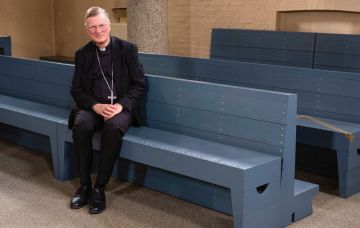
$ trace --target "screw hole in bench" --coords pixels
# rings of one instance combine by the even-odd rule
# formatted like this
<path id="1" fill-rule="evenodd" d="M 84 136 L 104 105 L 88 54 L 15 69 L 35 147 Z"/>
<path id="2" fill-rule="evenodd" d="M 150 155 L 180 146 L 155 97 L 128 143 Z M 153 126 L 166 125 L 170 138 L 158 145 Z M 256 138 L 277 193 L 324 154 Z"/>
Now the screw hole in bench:
<path id="1" fill-rule="evenodd" d="M 257 187 L 256 188 L 256 189 L 259 194 L 262 194 L 267 188 L 269 184 L 268 183 Z"/>

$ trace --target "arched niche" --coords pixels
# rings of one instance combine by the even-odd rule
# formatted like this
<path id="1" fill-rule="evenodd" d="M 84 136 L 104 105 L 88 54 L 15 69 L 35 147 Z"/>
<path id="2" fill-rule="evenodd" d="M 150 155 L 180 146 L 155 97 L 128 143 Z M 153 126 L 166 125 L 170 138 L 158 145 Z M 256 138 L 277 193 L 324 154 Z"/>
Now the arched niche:
<path id="1" fill-rule="evenodd" d="M 309 32 L 327 33 L 350 34 L 360 34 L 360 13 L 351 11 L 327 10 L 297 10 L 295 11 L 278 11 L 276 20 L 277 26 L 277 31 L 286 31 Z"/>

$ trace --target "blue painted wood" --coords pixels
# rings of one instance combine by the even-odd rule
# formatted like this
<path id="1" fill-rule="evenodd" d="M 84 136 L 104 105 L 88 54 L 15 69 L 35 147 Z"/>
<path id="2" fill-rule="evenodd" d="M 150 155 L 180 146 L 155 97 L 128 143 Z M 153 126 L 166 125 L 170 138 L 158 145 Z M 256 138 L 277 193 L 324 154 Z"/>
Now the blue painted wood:
<path id="1" fill-rule="evenodd" d="M 360 68 L 357 63 L 358 63 L 360 59 L 360 55 L 345 54 L 341 54 L 327 53 L 316 52 L 314 62 L 315 66 L 320 65 L 318 66 L 327 67 L 337 67 L 345 69 L 349 68 L 350 69 L 358 69 Z"/>
<path id="2" fill-rule="evenodd" d="M 295 132 L 296 96 L 291 94 L 270 92 L 260 90 L 177 79 L 155 76 L 147 76 L 149 91 L 146 101 L 156 104 L 164 104 L 176 107 L 174 111 L 168 113 L 175 122 L 167 125 L 167 131 L 157 130 L 149 123 L 150 128 L 131 129 L 125 138 L 125 143 L 122 157 L 216 184 L 225 186 L 231 189 L 232 208 L 236 227 L 271 224 L 279 224 L 277 207 L 280 193 L 292 196 L 294 186 L 292 172 L 283 175 L 287 181 L 280 183 L 280 157 L 272 155 L 278 147 L 279 153 L 287 162 L 294 158 Z M 41 100 L 28 101 L 18 98 L 6 99 L 4 95 L 4 110 L 22 114 L 14 119 L 19 120 L 23 117 L 37 116 L 39 121 L 47 120 L 56 123 L 56 135 L 61 142 L 57 143 L 58 154 L 57 161 L 58 169 L 67 172 L 66 168 L 70 168 L 69 157 L 64 141 L 71 141 L 71 133 L 66 127 L 68 107 L 71 105 L 48 108 L 48 104 L 35 105 Z M 52 70 L 57 71 L 57 67 L 63 67 L 64 73 L 61 80 L 60 86 L 68 85 L 72 77 L 66 70 L 74 66 L 56 64 L 52 68 L 51 63 L 44 71 L 51 77 L 56 77 Z M 25 65 L 31 69 L 31 65 L 37 67 L 37 61 L 16 59 L 12 60 L 20 65 L 29 61 Z M 267 216 L 255 222 L 249 219 L 259 211 L 266 212 Z M 54 81 L 44 78 L 40 72 L 35 80 L 50 86 Z M 284 211 L 291 210 L 285 203 L 291 204 L 292 200 L 282 198 L 280 204 Z M 260 128 L 264 126 L 263 131 L 268 131 L 269 135 L 258 137 L 254 128 Z M 231 142 L 230 138 L 238 138 L 231 145 L 219 144 L 225 137 L 227 142 Z M 205 133 L 199 138 L 191 137 L 194 130 Z M 145 113 L 152 113 L 152 110 L 160 105 L 148 105 Z M 255 188 L 267 183 L 264 193 Z M 29 79 L 19 71 L 20 78 Z M 0 119 L 7 119 L 7 112 L 1 112 L 5 114 Z M 51 110 L 44 113 L 40 113 L 40 109 Z M 249 129 L 246 134 L 238 129 Z M 96 136 L 95 148 L 100 143 Z M 278 114 L 263 115 L 270 111 Z M 69 174 L 60 172 L 61 178 Z M 214 135 L 218 136 L 218 140 L 212 141 Z M 177 132 L 178 128 L 183 132 L 180 136 Z M 279 142 L 271 142 L 277 139 L 272 137 L 279 137 Z M 8 88 L 16 83 L 5 84 Z M 17 68 L 12 65 L 12 74 Z M 262 154 L 253 151 L 261 149 Z M 53 89 L 60 94 L 64 91 Z M 169 129 L 175 124 L 175 130 Z M 241 134 L 248 135 L 244 139 Z M 18 104 L 15 108 L 11 103 Z M 211 173 L 215 168 L 217 173 Z M 31 101 L 34 105 L 27 105 Z M 4 61 L 10 60 L 4 57 Z M 194 122 L 194 118 L 200 120 Z M 197 167 L 203 167 L 200 171 Z M 285 169 L 290 166 L 284 165 Z M 218 127 L 214 128 L 211 124 Z M 234 179 L 238 180 L 235 184 Z"/>
<path id="3" fill-rule="evenodd" d="M 191 65 L 201 69 L 192 76 L 194 79 L 248 87 L 295 93 L 299 95 L 298 104 L 300 114 L 314 114 L 321 117 L 329 117 L 345 121 L 358 122 L 360 112 L 357 109 L 360 96 L 357 92 L 357 88 L 360 88 L 360 79 L 357 74 L 344 72 L 338 72 L 310 69 L 268 65 L 230 61 L 198 59 L 172 56 L 168 56 L 167 62 L 173 61 L 173 64 L 181 64 L 185 66 L 192 59 L 193 63 Z M 174 71 L 170 72 L 171 68 L 166 68 L 166 64 L 162 70 L 158 66 L 164 62 L 166 58 L 163 56 L 149 55 L 144 54 L 139 57 L 147 60 L 152 59 L 151 63 L 146 66 L 145 70 L 153 74 L 152 69 L 157 69 L 157 74 L 170 75 L 176 77 L 182 77 Z"/>
<path id="4" fill-rule="evenodd" d="M 51 147 L 51 152 L 53 164 L 54 174 L 57 178 L 59 176 L 57 149 L 57 142 L 56 121 L 61 118 L 62 119 L 68 115 L 65 110 L 61 109 L 51 106 L 8 96 L 0 95 L 0 122 L 4 124 L 10 125 L 15 127 L 20 128 L 37 133 L 45 136 L 49 139 Z"/>
<path id="5" fill-rule="evenodd" d="M 314 33 L 285 32 L 277 31 L 255 30 L 231 29 L 221 29 L 217 28 L 212 30 L 212 38 L 211 43 L 218 45 L 240 46 L 249 47 L 258 47 L 280 49 L 280 48 L 290 50 L 305 50 L 312 51 L 314 44 Z"/>
<path id="6" fill-rule="evenodd" d="M 253 48 L 251 47 L 241 47 L 219 46 L 214 46 L 212 49 L 212 54 L 211 58 L 216 59 L 224 59 L 241 61 L 248 62 L 265 63 L 277 65 L 301 66 L 306 67 L 312 65 L 312 60 L 313 56 L 312 52 L 304 51 L 280 50 L 276 49 Z"/>
<path id="7" fill-rule="evenodd" d="M 358 102 L 359 78 L 357 74 L 344 72 L 339 72 L 269 65 L 228 61 L 199 59 L 173 56 L 159 56 L 142 54 L 140 56 L 141 60 L 146 59 L 148 64 L 145 68 L 146 72 L 157 68 L 157 74 L 165 75 L 161 70 L 165 70 L 167 64 L 163 64 L 160 70 L 158 66 L 167 58 L 166 62 L 173 61 L 175 65 L 181 63 L 186 66 L 185 62 L 189 63 L 189 59 L 193 59 L 191 65 L 199 69 L 192 77 L 198 80 L 217 82 L 225 84 L 229 84 L 294 93 L 298 94 L 298 113 L 315 116 L 318 118 L 330 118 L 330 123 L 333 123 L 332 119 L 339 120 L 342 124 L 334 124 L 344 129 L 344 123 L 353 126 L 359 122 Z M 305 126 L 303 122 L 299 124 L 298 141 L 314 145 L 333 148 L 342 152 L 338 155 L 339 168 L 339 172 L 344 173 L 344 175 L 340 176 L 342 187 L 349 177 L 346 173 L 348 168 L 349 158 L 345 145 L 335 147 L 334 137 L 345 137 L 338 132 L 322 127 L 311 121 Z M 349 196 L 349 189 L 342 188 L 340 195 L 344 197 Z M 359 145 L 358 139 L 356 140 L 350 144 L 350 146 Z M 302 131 L 302 126 L 314 131 L 306 132 Z M 174 71 L 170 74 L 175 77 L 182 77 Z M 327 131 L 331 133 L 327 138 Z M 322 136 L 326 136 L 326 140 L 322 139 Z M 168 73 L 172 69 L 166 69 Z M 309 142 L 309 138 L 314 139 Z M 354 131 L 355 134 L 359 129 Z"/>
<path id="8" fill-rule="evenodd" d="M 316 52 L 330 53 L 341 54 L 339 53 L 348 54 L 360 55 L 360 36 L 358 35 L 342 34 L 324 34 L 318 33 L 316 36 Z"/>
<path id="9" fill-rule="evenodd" d="M 311 68 L 313 63 L 313 54 L 315 38 L 315 33 L 284 32 L 274 31 L 252 30 L 230 29 L 213 29 L 212 34 L 210 56 L 211 59 L 221 59 L 238 61 L 264 63 L 278 65 L 298 66 Z"/>
<path id="10" fill-rule="evenodd" d="M 200 204 L 201 205 L 212 209 L 216 208 L 224 213 L 231 214 L 231 198 L 229 189 L 219 186 L 204 182 L 174 173 L 170 173 L 161 169 L 132 162 L 124 159 L 119 158 L 118 169 L 114 175 L 124 180 L 140 185 L 168 194 L 170 194 L 176 197 Z"/>
<path id="11" fill-rule="evenodd" d="M 316 34 L 316 43 L 314 63 L 314 68 L 326 69 L 344 71 L 355 72 L 359 72 L 360 70 L 358 63 L 360 59 L 360 35 L 336 34 Z"/>
<path id="12" fill-rule="evenodd" d="M 300 219 L 312 214 L 312 199 L 314 195 L 318 192 L 319 188 L 319 186 L 311 183 L 298 180 L 296 180 L 295 183 L 294 193 L 296 212 L 294 215 L 294 221 L 296 221 L 300 220 Z"/>
<path id="13" fill-rule="evenodd" d="M 47 154 L 51 154 L 51 147 L 49 139 L 47 136 L 40 134 L 35 134 L 34 132 L 26 130 L 9 125 L 0 123 L 0 139 L 5 140 L 18 145 L 29 148 L 35 151 Z"/>
<path id="14" fill-rule="evenodd" d="M 199 129 L 189 128 L 182 126 L 167 123 L 160 121 L 148 120 L 148 124 L 153 127 L 159 129 L 167 130 L 182 134 L 190 135 L 195 137 L 208 139 L 210 141 L 217 141 L 222 143 L 236 146 L 240 146 L 244 148 L 250 148 L 257 151 L 263 151 L 268 154 L 277 155 L 282 151 L 280 146 L 275 146 L 262 143 L 239 138 L 237 137 L 233 137 L 225 135 L 220 135 L 216 133 L 209 132 L 203 131 Z"/>
<path id="15" fill-rule="evenodd" d="M 348 72 L 359 73 L 360 71 L 360 69 L 358 68 L 353 68 L 343 67 L 335 66 L 321 65 L 315 64 L 314 63 L 313 68 L 318 69 L 328 70 L 339 71 L 344 71 Z"/>
<path id="16" fill-rule="evenodd" d="M 73 66 L 69 65 L 52 64 L 47 62 L 35 61 L 30 61 L 26 59 L 18 59 L 15 61 L 10 57 L 2 56 L 0 63 L 1 74 L 0 75 L 1 82 L 0 87 L 0 93 L 6 95 L 22 98 L 63 108 L 69 108 L 73 106 L 72 98 L 69 93 L 69 89 L 73 72 Z M 59 96 L 59 94 L 64 94 L 63 96 Z M 51 77 L 48 73 L 51 72 Z"/>
<path id="17" fill-rule="evenodd" d="M 1 54 L 5 55 L 10 56 L 12 55 L 11 48 L 11 37 L 9 36 L 1 36 L 0 39 L 0 49 L 4 52 Z"/>
<path id="18" fill-rule="evenodd" d="M 275 66 L 276 77 L 271 70 L 270 74 L 274 79 L 271 81 L 276 85 L 260 83 L 258 79 L 247 81 L 247 85 L 240 83 L 245 83 L 245 81 L 218 81 L 222 83 L 241 85 L 252 87 L 269 89 L 279 91 L 292 92 L 299 95 L 298 109 L 298 113 L 310 115 L 322 118 L 333 119 L 346 122 L 351 125 L 358 124 L 360 120 L 359 111 L 359 97 L 358 92 L 360 87 L 358 79 L 359 75 L 355 73 L 348 74 L 336 72 L 279 67 Z M 358 65 L 360 49 L 360 36 L 354 35 L 324 34 L 316 34 L 316 42 L 314 52 L 313 68 L 317 68 L 341 71 L 360 72 Z M 335 130 L 323 129 L 320 130 L 317 123 L 312 122 L 305 127 L 311 128 L 311 134 L 300 134 L 299 141 L 310 143 L 317 146 L 320 133 L 327 135 L 327 131 L 331 131 L 330 138 L 326 143 L 321 144 L 326 147 L 335 148 L 338 154 L 338 168 L 340 188 L 340 195 L 344 197 L 349 196 L 349 192 L 354 193 L 354 187 L 350 192 L 345 184 L 349 181 L 355 183 L 348 174 L 349 164 L 349 155 L 348 148 L 359 144 L 357 140 L 350 142 L 337 143 L 343 135 Z M 216 39 L 224 41 L 224 43 L 216 43 L 215 39 L 212 40 L 211 50 L 226 59 L 237 60 L 235 48 L 248 42 L 244 35 L 235 36 L 231 36 L 231 30 L 227 31 L 222 30 L 218 32 Z M 250 70 L 234 70 L 243 78 L 241 74 Z M 235 38 L 240 44 L 232 42 L 232 38 Z M 247 52 L 242 51 L 243 55 L 248 59 Z M 219 71 L 230 68 L 219 67 Z M 254 39 L 251 43 L 259 42 Z M 258 52 L 253 53 L 257 58 Z M 268 78 L 262 77 L 266 82 Z M 215 81 L 212 77 L 211 81 Z M 315 140 L 308 140 L 312 138 Z"/>

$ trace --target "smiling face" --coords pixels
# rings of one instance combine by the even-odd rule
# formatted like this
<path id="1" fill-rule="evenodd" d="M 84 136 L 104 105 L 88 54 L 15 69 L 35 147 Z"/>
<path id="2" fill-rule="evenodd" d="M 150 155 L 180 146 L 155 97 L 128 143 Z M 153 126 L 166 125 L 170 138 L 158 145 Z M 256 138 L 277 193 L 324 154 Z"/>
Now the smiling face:
<path id="1" fill-rule="evenodd" d="M 110 33 L 111 29 L 109 20 L 106 16 L 102 14 L 98 14 L 98 15 L 90 17 L 87 18 L 85 22 L 86 28 L 87 33 L 90 38 L 95 42 L 98 47 L 105 47 L 109 44 L 110 40 Z"/>

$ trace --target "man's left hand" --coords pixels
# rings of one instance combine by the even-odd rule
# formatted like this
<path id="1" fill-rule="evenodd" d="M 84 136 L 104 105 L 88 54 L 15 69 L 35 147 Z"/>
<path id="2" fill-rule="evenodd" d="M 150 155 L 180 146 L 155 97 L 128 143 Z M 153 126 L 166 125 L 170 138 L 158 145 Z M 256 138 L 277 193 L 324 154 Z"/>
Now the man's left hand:
<path id="1" fill-rule="evenodd" d="M 123 106 L 121 104 L 117 103 L 115 104 L 110 104 L 106 105 L 106 108 L 102 111 L 104 115 L 104 120 L 106 121 L 122 111 L 123 110 Z"/>

